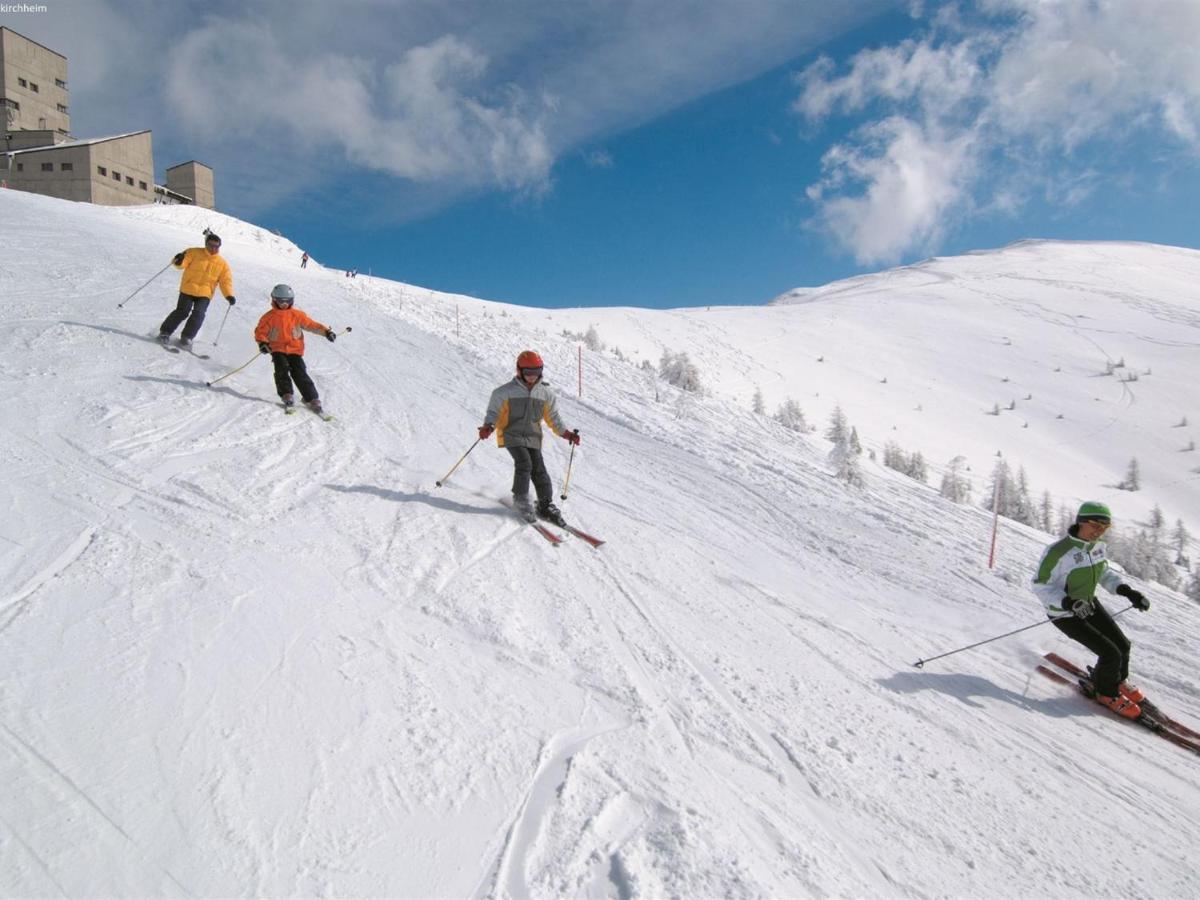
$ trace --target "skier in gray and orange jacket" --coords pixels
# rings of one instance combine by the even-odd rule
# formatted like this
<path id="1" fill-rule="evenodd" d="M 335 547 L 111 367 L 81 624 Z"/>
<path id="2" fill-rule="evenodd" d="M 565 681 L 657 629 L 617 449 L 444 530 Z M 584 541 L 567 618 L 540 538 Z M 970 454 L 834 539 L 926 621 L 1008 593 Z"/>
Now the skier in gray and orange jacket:
<path id="1" fill-rule="evenodd" d="M 558 524 L 563 524 L 561 513 L 553 503 L 553 487 L 543 460 L 541 422 L 545 421 L 553 432 L 574 445 L 581 443 L 578 430 L 567 430 L 558 413 L 555 393 L 542 381 L 543 361 L 533 350 L 525 350 L 518 355 L 516 377 L 492 391 L 483 425 L 478 428 L 479 439 L 485 440 L 495 431 L 498 446 L 506 448 L 514 460 L 513 497 L 516 510 L 528 519 L 535 514 L 528 495 L 531 479 L 538 498 L 536 515 Z"/>
<path id="2" fill-rule="evenodd" d="M 1079 507 L 1075 524 L 1069 528 L 1068 534 L 1047 548 L 1042 555 L 1032 587 L 1043 603 L 1056 628 L 1099 656 L 1092 672 L 1097 701 L 1125 717 L 1136 718 L 1142 713 L 1138 704 L 1145 695 L 1128 681 L 1131 643 L 1109 613 L 1094 596 L 1099 585 L 1129 600 L 1133 607 L 1146 612 L 1151 605 L 1144 595 L 1123 582 L 1120 569 L 1109 564 L 1106 545 L 1101 538 L 1111 525 L 1111 514 L 1107 505 L 1089 500 Z"/>

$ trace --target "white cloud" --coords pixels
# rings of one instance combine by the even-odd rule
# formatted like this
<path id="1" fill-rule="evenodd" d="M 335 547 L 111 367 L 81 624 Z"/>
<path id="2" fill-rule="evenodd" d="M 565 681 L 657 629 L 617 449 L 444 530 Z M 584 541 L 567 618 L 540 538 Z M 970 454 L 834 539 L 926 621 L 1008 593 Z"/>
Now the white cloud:
<path id="1" fill-rule="evenodd" d="M 176 6 L 144 0 L 62 0 L 38 19 L 40 32 L 69 55 L 90 54 L 93 58 L 73 102 L 106 111 L 99 132 L 117 115 L 155 129 L 155 147 L 176 148 L 216 166 L 219 186 L 256 206 L 363 169 L 392 174 L 395 190 L 378 203 L 405 210 L 417 196 L 424 211 L 476 189 L 538 190 L 546 185 L 555 159 L 565 151 L 645 121 L 700 95 L 754 76 L 895 5 L 899 0 L 860 0 L 851 6 L 814 0 L 756 0 L 750 4 L 715 0 L 575 0 L 559 3 L 518 0 L 358 0 L 352 3 L 261 0 L 251 4 L 217 0 L 183 15 Z"/>
<path id="2" fill-rule="evenodd" d="M 801 73 L 795 111 L 813 124 L 837 114 L 870 115 L 876 120 L 824 155 L 822 179 L 807 192 L 817 208 L 814 220 L 862 262 L 891 262 L 937 238 L 950 218 L 977 210 L 1015 209 L 1024 191 L 1013 186 L 1018 181 L 1043 183 L 1043 195 L 1062 203 L 1078 203 L 1097 190 L 1099 172 L 1078 177 L 1075 153 L 1096 144 L 1120 146 L 1136 135 L 1172 142 L 1177 153 L 1200 154 L 1200 4 L 1192 0 L 1056 0 L 986 0 L 979 5 L 987 18 L 969 24 L 955 10 L 939 9 L 927 35 L 892 46 L 864 51 L 853 57 L 845 74 L 838 75 L 833 60 L 820 58 Z"/>

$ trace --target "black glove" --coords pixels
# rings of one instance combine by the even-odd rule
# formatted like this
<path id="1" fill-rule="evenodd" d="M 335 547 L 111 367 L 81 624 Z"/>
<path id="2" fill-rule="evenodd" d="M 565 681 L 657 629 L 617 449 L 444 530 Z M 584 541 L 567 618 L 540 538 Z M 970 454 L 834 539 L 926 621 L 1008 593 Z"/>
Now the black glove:
<path id="1" fill-rule="evenodd" d="M 1076 617 L 1083 618 L 1089 617 L 1094 611 L 1093 601 L 1090 599 L 1084 599 L 1072 600 L 1069 596 L 1064 598 L 1064 606 L 1072 611 Z"/>
<path id="2" fill-rule="evenodd" d="M 185 257 L 185 252 L 178 252 L 173 259 L 173 264 L 176 266 L 181 266 Z"/>
<path id="3" fill-rule="evenodd" d="M 232 306 L 236 304 L 236 299 L 233 295 L 226 298 L 229 305 Z"/>
<path id="4" fill-rule="evenodd" d="M 268 343 L 264 341 L 258 343 L 258 347 L 261 354 L 269 354 L 271 351 Z"/>
<path id="5" fill-rule="evenodd" d="M 336 340 L 336 334 L 332 329 L 325 331 L 325 336 L 328 341 L 333 342 Z"/>
<path id="6" fill-rule="evenodd" d="M 1127 598 L 1130 602 L 1132 606 L 1140 611 L 1148 611 L 1150 607 L 1150 603 L 1142 593 L 1132 588 L 1125 584 L 1121 584 L 1115 591 L 1116 594 Z"/>

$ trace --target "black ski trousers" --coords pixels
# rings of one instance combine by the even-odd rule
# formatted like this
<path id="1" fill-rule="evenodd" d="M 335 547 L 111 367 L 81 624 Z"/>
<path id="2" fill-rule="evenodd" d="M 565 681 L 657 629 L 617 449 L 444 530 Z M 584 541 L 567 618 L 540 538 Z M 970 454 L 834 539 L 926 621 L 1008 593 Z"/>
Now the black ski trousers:
<path id="1" fill-rule="evenodd" d="M 1099 602 L 1094 600 L 1094 611 L 1089 617 L 1083 619 L 1074 616 L 1054 619 L 1053 623 L 1061 632 L 1098 655 L 1098 659 L 1093 670 L 1093 682 L 1098 694 L 1109 697 L 1117 696 L 1119 684 L 1128 678 L 1131 643 L 1108 612 Z"/>
<path id="2" fill-rule="evenodd" d="M 523 497 L 528 495 L 531 479 L 535 488 L 539 502 L 551 502 L 553 498 L 553 487 L 545 465 L 541 449 L 512 446 L 506 447 L 514 461 L 514 474 L 512 492 L 514 496 Z"/>
<path id="3" fill-rule="evenodd" d="M 318 399 L 317 389 L 307 372 L 303 357 L 298 354 L 291 354 L 280 352 L 271 352 L 274 368 L 274 376 L 277 392 L 281 398 L 293 395 L 293 380 L 304 401 L 309 402 Z"/>
<path id="4" fill-rule="evenodd" d="M 169 335 L 173 333 L 180 323 L 187 319 L 187 322 L 181 334 L 181 338 L 192 341 L 198 333 L 204 321 L 211 298 L 198 297 L 180 293 L 178 299 L 176 308 L 166 317 L 160 326 L 160 333 Z"/>

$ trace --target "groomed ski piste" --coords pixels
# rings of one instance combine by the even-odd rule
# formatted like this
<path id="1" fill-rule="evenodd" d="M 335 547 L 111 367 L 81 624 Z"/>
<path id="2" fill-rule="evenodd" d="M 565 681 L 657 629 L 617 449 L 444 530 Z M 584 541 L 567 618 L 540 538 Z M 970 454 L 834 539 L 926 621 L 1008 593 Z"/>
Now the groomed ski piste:
<path id="1" fill-rule="evenodd" d="M 1200 760 L 1035 673 L 1046 651 L 1091 662 L 1048 625 L 915 669 L 912 662 L 1031 623 L 1043 615 L 1026 582 L 1049 535 L 1004 522 L 996 568 L 986 568 L 989 515 L 863 459 L 863 488 L 833 479 L 825 439 L 787 431 L 749 408 L 751 384 L 762 384 L 770 408 L 791 394 L 820 428 L 836 397 L 871 449 L 900 432 L 944 445 L 931 464 L 968 454 L 979 491 L 998 443 L 986 429 L 1011 428 L 1009 452 L 1063 499 L 1102 495 L 1131 528 L 1154 502 L 1196 524 L 1196 477 L 1172 420 L 1196 418 L 1200 253 L 1145 245 L 1034 243 L 845 282 L 772 307 L 678 311 L 525 309 L 299 264 L 299 248 L 253 225 L 194 207 L 107 209 L 0 190 L 0 359 L 3 473 L 0 492 L 0 896 L 697 897 L 1179 897 L 1200 895 Z M 489 395 L 527 346 L 542 353 L 568 425 L 581 429 L 565 516 L 607 543 L 545 542 L 501 507 L 512 465 L 493 440 L 477 447 L 441 489 L 434 485 L 472 443 Z M 1200 726 L 1196 604 L 1158 585 L 1143 586 L 1154 608 L 1119 619 L 1134 641 L 1135 680 L 1166 712 Z M 281 412 L 265 358 L 210 388 L 204 384 L 254 357 L 252 330 L 276 281 L 294 285 L 299 308 L 345 334 L 336 344 L 309 339 L 305 359 L 333 421 Z M 165 354 L 151 339 L 178 292 L 171 269 L 119 310 L 115 307 L 207 226 L 221 234 L 239 298 L 214 346 L 226 305 L 217 296 L 192 354 Z M 992 397 L 976 385 L 1010 371 L 996 359 L 1020 350 L 1022 386 L 1047 404 L 1028 430 L 983 413 Z M 636 365 L 666 349 L 690 351 L 711 393 L 681 394 Z M 583 397 L 577 396 L 577 343 L 561 335 L 591 325 L 634 362 L 586 352 Z M 1094 374 L 1108 353 L 1154 370 L 1138 386 Z M 1142 460 L 1143 492 L 1105 490 L 1132 455 Z M 560 492 L 569 446 L 548 436 L 547 462 Z M 818 364 L 824 382 L 788 382 L 788 373 Z M 1038 291 L 1023 308 L 1012 280 L 1027 276 Z"/>

